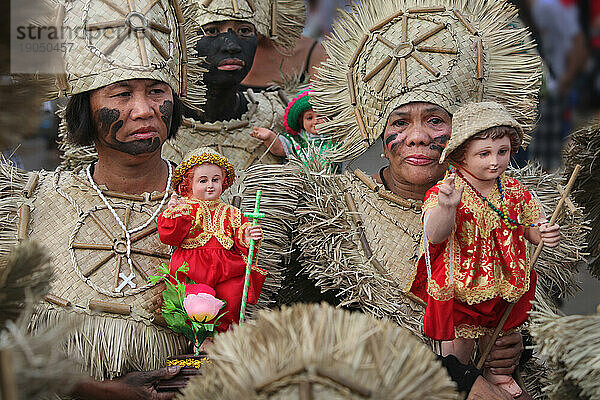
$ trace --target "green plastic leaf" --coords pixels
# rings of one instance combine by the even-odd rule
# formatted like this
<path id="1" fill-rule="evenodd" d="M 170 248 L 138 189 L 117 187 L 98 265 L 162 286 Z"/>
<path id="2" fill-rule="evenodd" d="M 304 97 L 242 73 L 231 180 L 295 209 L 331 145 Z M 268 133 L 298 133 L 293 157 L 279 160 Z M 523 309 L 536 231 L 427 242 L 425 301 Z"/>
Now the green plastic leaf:
<path id="1" fill-rule="evenodd" d="M 178 311 L 182 311 L 170 300 L 165 300 L 163 306 L 163 313 L 173 313 Z"/>
<path id="2" fill-rule="evenodd" d="M 159 272 L 161 272 L 166 275 L 168 275 L 170 273 L 170 269 L 169 265 L 163 262 L 158 268 Z"/>
<path id="3" fill-rule="evenodd" d="M 187 318 L 183 315 L 179 313 L 162 313 L 163 316 L 169 328 L 178 333 L 182 334 L 189 340 L 195 344 L 196 339 L 193 331 L 191 327 L 187 323 Z"/>
<path id="4" fill-rule="evenodd" d="M 177 270 L 178 274 L 180 272 L 185 273 L 189 272 L 189 264 L 186 262 L 184 262 Z"/>
<path id="5" fill-rule="evenodd" d="M 154 285 L 158 283 L 159 282 L 164 279 L 163 276 L 150 276 L 149 279 L 149 283 L 152 285 Z"/>

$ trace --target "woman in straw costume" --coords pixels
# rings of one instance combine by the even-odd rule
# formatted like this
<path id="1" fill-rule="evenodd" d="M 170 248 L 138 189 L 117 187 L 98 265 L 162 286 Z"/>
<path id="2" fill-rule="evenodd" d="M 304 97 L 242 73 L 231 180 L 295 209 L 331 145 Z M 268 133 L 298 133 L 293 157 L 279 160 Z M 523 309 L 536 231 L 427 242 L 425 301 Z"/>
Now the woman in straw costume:
<path id="1" fill-rule="evenodd" d="M 89 378 L 76 386 L 73 394 L 82 398 L 143 399 L 168 399 L 173 395 L 157 393 L 153 385 L 156 381 L 174 376 L 179 368 L 159 369 L 167 356 L 187 352 L 188 345 L 183 338 L 164 327 L 158 317 L 162 288 L 148 283 L 148 277 L 159 263 L 169 259 L 169 247 L 160 243 L 154 219 L 165 208 L 174 166 L 161 158 L 161 148 L 166 139 L 175 135 L 181 121 L 182 101 L 197 105 L 202 103 L 202 89 L 195 84 L 202 78 L 198 60 L 189 53 L 193 41 L 180 36 L 195 30 L 192 7 L 184 0 L 169 0 L 124 2 L 75 0 L 56 4 L 58 29 L 85 34 L 73 38 L 64 57 L 65 73 L 56 77 L 61 94 L 71 95 L 65 114 L 68 139 L 78 145 L 93 145 L 98 159 L 73 171 L 66 170 L 23 172 L 4 162 L 0 162 L 2 193 L 2 251 L 27 237 L 40 242 L 47 248 L 52 259 L 54 276 L 49 289 L 32 322 L 33 331 L 41 332 L 60 323 L 71 323 L 77 328 L 63 338 L 68 357 L 79 361 Z"/>
<path id="2" fill-rule="evenodd" d="M 239 85 L 252 67 L 257 47 L 257 35 L 261 34 L 274 40 L 281 48 L 292 49 L 296 39 L 300 36 L 304 20 L 304 6 L 302 1 L 292 0 L 216 0 L 198 1 L 196 23 L 202 27 L 196 47 L 198 56 L 205 58 L 205 66 L 208 71 L 204 76 L 204 83 L 207 88 L 207 103 L 201 112 L 186 110 L 182 128 L 176 140 L 169 140 L 163 151 L 165 157 L 178 163 L 186 153 L 198 147 L 209 146 L 229 159 L 236 169 L 245 169 L 254 163 L 279 164 L 284 160 L 270 153 L 262 141 L 250 135 L 254 126 L 263 127 L 279 133 L 283 128 L 282 119 L 287 98 L 283 92 L 255 92 L 251 90 L 242 90 Z"/>
<path id="3" fill-rule="evenodd" d="M 330 57 L 320 70 L 314 85 L 313 105 L 316 112 L 330 119 L 318 127 L 339 145 L 329 152 L 329 160 L 337 162 L 353 159 L 362 153 L 381 135 L 388 165 L 371 177 L 360 171 L 330 177 L 317 173 L 306 173 L 304 195 L 299 208 L 299 232 L 297 240 L 303 271 L 322 291 L 333 290 L 341 304 L 352 305 L 376 316 L 390 318 L 420 336 L 424 306 L 409 292 L 416 273 L 416 261 L 422 232 L 420 218 L 422 201 L 427 190 L 442 178 L 448 165 L 437 163 L 451 132 L 451 115 L 460 105 L 470 101 L 496 101 L 505 105 L 527 132 L 533 126 L 540 79 L 540 62 L 527 30 L 513 28 L 517 10 L 504 1 L 400 1 L 366 0 L 355 6 L 354 13 L 343 13 L 330 39 L 323 43 Z M 579 232 L 578 225 L 562 222 L 565 242 L 574 247 L 561 246 L 559 251 L 545 252 L 539 268 L 541 293 L 547 292 L 548 282 L 563 282 L 560 291 L 571 291 L 573 270 L 555 264 L 579 260 L 579 246 L 572 240 Z M 499 338 L 486 366 L 501 374 L 513 373 L 523 347 L 519 333 Z M 474 368 L 455 366 L 451 375 L 476 376 L 458 383 L 461 390 L 469 391 L 471 398 L 511 398 L 508 394 L 484 380 Z M 518 173 L 520 180 L 540 194 L 555 196 L 556 180 L 546 175 L 540 182 L 539 171 L 531 167 Z M 566 217 L 581 223 L 581 214 Z M 296 299 L 303 299 L 300 287 Z"/>

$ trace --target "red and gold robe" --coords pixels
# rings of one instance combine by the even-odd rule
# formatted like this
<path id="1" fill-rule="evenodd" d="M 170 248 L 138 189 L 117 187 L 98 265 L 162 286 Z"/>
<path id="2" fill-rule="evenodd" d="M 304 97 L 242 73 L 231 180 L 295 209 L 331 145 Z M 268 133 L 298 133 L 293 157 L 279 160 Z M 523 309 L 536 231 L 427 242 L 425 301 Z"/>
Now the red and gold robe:
<path id="1" fill-rule="evenodd" d="M 502 329 L 505 333 L 523 324 L 527 319 L 535 291 L 535 272 L 531 267 L 523 225 L 511 230 L 494 210 L 466 184 L 462 178 L 456 176 L 455 187 L 465 186 L 460 204 L 457 209 L 453 236 L 438 244 L 427 243 L 424 236 L 417 268 L 417 276 L 411 290 L 427 303 L 424 321 L 425 335 L 437 340 L 451 340 L 456 337 L 473 338 L 492 333 L 510 302 L 517 302 Z M 540 215 L 540 206 L 525 186 L 515 179 L 502 175 L 501 183 L 510 218 L 526 225 L 538 222 Z M 423 214 L 438 204 L 439 183 L 426 193 Z M 492 204 L 500 209 L 500 193 L 495 185 L 488 197 Z M 428 277 L 424 246 L 428 246 L 432 276 Z M 436 222 L 429 219 L 428 224 Z"/>
<path id="2" fill-rule="evenodd" d="M 172 275 L 186 261 L 190 266 L 187 274 L 178 273 L 177 279 L 181 282 L 188 280 L 208 285 L 215 289 L 216 297 L 228 302 L 222 312 L 227 312 L 220 320 L 219 333 L 227 330 L 232 323 L 238 323 L 245 275 L 245 269 L 249 244 L 245 241 L 244 230 L 251 225 L 238 208 L 223 203 L 219 200 L 213 201 L 186 199 L 186 204 L 168 208 L 159 216 L 157 223 L 160 240 L 166 244 L 177 247 L 171 258 L 170 267 Z M 266 275 L 265 271 L 253 265 L 250 277 L 250 284 L 248 294 L 248 303 L 255 304 L 258 300 Z"/>

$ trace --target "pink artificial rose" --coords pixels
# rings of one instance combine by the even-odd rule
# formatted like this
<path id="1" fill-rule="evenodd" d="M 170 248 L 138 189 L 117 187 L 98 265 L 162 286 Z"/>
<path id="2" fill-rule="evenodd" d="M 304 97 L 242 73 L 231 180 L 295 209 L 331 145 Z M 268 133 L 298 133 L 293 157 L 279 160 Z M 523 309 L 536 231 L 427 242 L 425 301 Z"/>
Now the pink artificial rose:
<path id="1" fill-rule="evenodd" d="M 188 294 L 184 300 L 183 305 L 190 319 L 200 323 L 205 323 L 215 318 L 220 310 L 224 306 L 224 302 L 207 293 L 200 293 L 196 294 Z"/>

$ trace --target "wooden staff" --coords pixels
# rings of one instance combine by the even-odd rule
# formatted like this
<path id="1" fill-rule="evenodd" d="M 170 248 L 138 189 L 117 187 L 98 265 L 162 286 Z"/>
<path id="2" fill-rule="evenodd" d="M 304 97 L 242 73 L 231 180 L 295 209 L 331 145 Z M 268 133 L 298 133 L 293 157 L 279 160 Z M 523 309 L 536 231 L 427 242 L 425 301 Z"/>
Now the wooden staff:
<path id="1" fill-rule="evenodd" d="M 554 225 L 566 200 L 572 189 L 578 174 L 582 168 L 581 165 L 577 164 L 574 169 L 565 189 L 553 213 L 549 222 L 549 226 Z M 501 319 L 498 325 L 494 331 L 492 337 L 481 356 L 476 366 L 477 369 L 481 369 L 495 342 L 501 330 L 509 316 L 513 308 L 515 303 L 511 303 L 506 310 Z M 537 246 L 531 261 L 532 269 L 544 246 L 543 241 L 541 241 Z"/>

